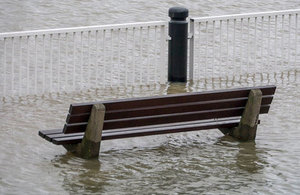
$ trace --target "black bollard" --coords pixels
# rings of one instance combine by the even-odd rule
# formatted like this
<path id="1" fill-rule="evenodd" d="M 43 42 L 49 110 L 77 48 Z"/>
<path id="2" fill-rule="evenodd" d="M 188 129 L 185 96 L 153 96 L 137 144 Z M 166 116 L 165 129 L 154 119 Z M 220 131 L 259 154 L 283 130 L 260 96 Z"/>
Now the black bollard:
<path id="1" fill-rule="evenodd" d="M 187 82 L 187 61 L 188 27 L 188 22 L 185 20 L 188 16 L 188 9 L 180 7 L 173 7 L 169 9 L 169 16 L 171 19 L 169 22 L 169 35 L 171 39 L 170 41 L 169 39 L 168 50 L 168 82 Z"/>

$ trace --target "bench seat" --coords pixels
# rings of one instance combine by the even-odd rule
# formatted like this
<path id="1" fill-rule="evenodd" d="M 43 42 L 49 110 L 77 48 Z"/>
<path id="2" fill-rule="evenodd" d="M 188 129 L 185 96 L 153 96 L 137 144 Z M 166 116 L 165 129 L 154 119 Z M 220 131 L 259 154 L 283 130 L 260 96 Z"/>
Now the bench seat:
<path id="1" fill-rule="evenodd" d="M 221 120 L 194 121 L 191 122 L 177 123 L 174 124 L 150 126 L 142 128 L 126 128 L 116 129 L 109 131 L 102 131 L 102 140 L 118 139 L 123 138 L 142 136 L 151 135 L 161 134 L 176 133 L 190 131 L 211 129 L 222 128 L 230 128 L 238 126 L 239 122 L 240 122 L 240 118 L 234 117 L 236 118 Z M 39 135 L 49 141 L 57 145 L 70 144 L 76 144 L 81 142 L 84 135 L 84 132 L 65 134 L 62 129 L 57 129 L 55 130 L 51 130 L 39 131 Z"/>
<path id="2" fill-rule="evenodd" d="M 100 130 L 100 140 L 107 140 L 143 136 L 182 132 L 211 129 L 219 129 L 225 134 L 229 134 L 234 135 L 232 129 L 236 127 L 240 128 L 241 123 L 241 119 L 246 109 L 251 121 L 251 130 L 254 134 L 250 135 L 251 139 L 255 138 L 256 130 L 256 126 L 259 122 L 258 115 L 268 113 L 277 86 L 263 86 L 261 87 L 252 87 L 211 91 L 160 96 L 141 98 L 136 98 L 96 102 L 80 103 L 71 104 L 69 110 L 64 127 L 61 129 L 45 130 L 39 131 L 39 135 L 48 141 L 58 145 L 74 145 L 82 143 L 85 133 L 89 125 L 98 123 L 90 122 L 91 114 L 99 111 L 95 111 L 95 105 L 102 107 L 102 116 L 95 121 L 102 121 L 92 128 Z M 255 107 L 253 103 L 254 99 L 249 102 L 248 101 L 252 92 L 251 98 L 257 98 Z M 254 117 L 252 112 L 256 113 Z M 256 93 L 260 95 L 253 95 Z"/>

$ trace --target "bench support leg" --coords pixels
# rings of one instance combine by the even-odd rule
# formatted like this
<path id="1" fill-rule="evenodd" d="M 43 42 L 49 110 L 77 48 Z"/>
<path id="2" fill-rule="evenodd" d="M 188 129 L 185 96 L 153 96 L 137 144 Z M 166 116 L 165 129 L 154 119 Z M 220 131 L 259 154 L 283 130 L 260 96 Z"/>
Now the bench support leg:
<path id="1" fill-rule="evenodd" d="M 251 90 L 248 99 L 246 106 L 241 119 L 238 127 L 233 128 L 229 129 L 224 128 L 220 128 L 220 130 L 223 134 L 228 135 L 229 135 L 242 141 L 248 141 L 255 140 L 257 128 L 258 121 L 260 110 L 262 98 L 262 93 L 260 89 L 253 89 L 255 90 Z"/>
<path id="2" fill-rule="evenodd" d="M 105 106 L 102 104 L 95 104 L 97 105 L 93 105 L 91 113 L 85 133 L 81 143 L 74 145 L 64 145 L 64 146 L 67 150 L 76 154 L 80 156 L 85 159 L 96 158 L 99 156 L 100 145 L 102 136 L 102 132 L 104 120 L 105 112 Z"/>

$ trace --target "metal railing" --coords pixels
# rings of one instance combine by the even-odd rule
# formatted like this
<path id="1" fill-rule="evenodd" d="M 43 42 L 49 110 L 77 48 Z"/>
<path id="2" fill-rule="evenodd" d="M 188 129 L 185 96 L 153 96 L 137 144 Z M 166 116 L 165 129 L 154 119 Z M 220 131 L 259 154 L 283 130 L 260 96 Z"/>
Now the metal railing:
<path id="1" fill-rule="evenodd" d="M 295 10 L 291 10 L 255 13 L 193 18 L 190 19 L 190 33 L 193 35 L 190 41 L 189 58 L 189 76 L 190 80 L 196 79 L 236 76 L 247 74 L 252 74 L 277 73 L 290 70 L 299 67 L 299 53 L 300 49 L 298 25 L 298 16 L 300 9 Z"/>
<path id="2" fill-rule="evenodd" d="M 166 41 L 172 41 L 171 37 L 167 36 L 168 21 L 151 22 L 81 27 L 20 32 L 0 33 L 0 97 L 29 95 L 34 94 L 42 94 L 54 92 L 65 92 L 111 86 L 127 86 L 151 84 L 157 83 L 161 84 L 167 81 Z M 298 27 L 298 17 L 300 9 L 291 10 L 255 13 L 195 18 L 190 18 L 189 47 L 189 80 L 195 80 L 211 78 L 237 76 L 252 74 L 279 73 L 284 71 L 295 70 L 299 69 L 300 34 Z"/>
<path id="3" fill-rule="evenodd" d="M 108 86 L 115 86 L 158 83 L 165 83 L 166 79 L 166 30 L 167 22 L 159 21 L 155 22 L 136 23 L 81 27 L 31 31 L 4 33 L 0 33 L 0 58 L 1 59 L 0 97 L 37 94 L 43 94 L 49 92 L 65 92 L 83 89 L 96 88 Z"/>

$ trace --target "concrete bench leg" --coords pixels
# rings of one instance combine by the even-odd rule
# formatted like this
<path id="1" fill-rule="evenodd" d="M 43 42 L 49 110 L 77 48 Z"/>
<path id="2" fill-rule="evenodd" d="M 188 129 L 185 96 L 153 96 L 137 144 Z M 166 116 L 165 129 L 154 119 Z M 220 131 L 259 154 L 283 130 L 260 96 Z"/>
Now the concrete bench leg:
<path id="1" fill-rule="evenodd" d="M 251 90 L 248 99 L 246 106 L 241 119 L 238 127 L 232 128 L 231 129 L 221 128 L 220 130 L 223 134 L 232 136 L 242 141 L 246 141 L 255 140 L 257 128 L 258 121 L 260 110 L 262 98 L 262 93 L 260 89 L 253 89 L 255 90 Z"/>
<path id="2" fill-rule="evenodd" d="M 98 157 L 99 155 L 100 146 L 102 135 L 103 126 L 105 113 L 105 106 L 102 104 L 97 104 L 93 105 L 91 113 L 85 133 L 82 141 L 80 144 L 72 145 L 64 145 L 64 146 L 67 150 L 76 154 L 83 158 L 87 159 L 94 158 Z"/>

